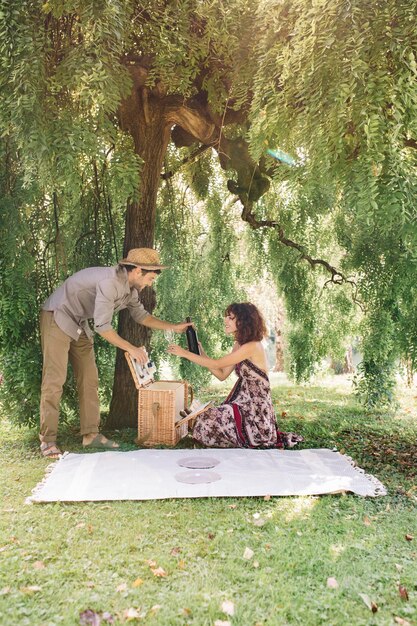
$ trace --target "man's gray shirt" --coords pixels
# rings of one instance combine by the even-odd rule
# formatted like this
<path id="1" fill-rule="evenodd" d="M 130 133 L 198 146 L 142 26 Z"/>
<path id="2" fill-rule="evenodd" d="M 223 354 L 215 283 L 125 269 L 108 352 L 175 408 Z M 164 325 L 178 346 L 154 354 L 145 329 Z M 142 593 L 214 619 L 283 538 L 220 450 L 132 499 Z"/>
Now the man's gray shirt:
<path id="1" fill-rule="evenodd" d="M 92 334 L 87 321 L 89 319 L 94 319 L 94 331 L 101 332 L 112 329 L 111 321 L 114 313 L 127 308 L 135 321 L 141 323 L 149 314 L 144 308 L 139 299 L 138 291 L 134 288 L 130 288 L 126 269 L 120 270 L 116 267 L 96 267 L 84 269 L 72 275 L 52 293 L 42 306 L 42 310 L 53 311 L 55 322 L 63 331 L 75 340 L 79 338 L 83 331 L 91 338 Z"/>

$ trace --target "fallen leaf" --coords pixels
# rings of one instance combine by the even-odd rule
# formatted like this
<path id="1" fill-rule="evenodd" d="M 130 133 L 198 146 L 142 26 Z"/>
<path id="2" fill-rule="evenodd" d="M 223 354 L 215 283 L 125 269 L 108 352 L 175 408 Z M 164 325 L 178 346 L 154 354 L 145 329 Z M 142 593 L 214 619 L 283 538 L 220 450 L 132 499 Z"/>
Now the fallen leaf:
<path id="1" fill-rule="evenodd" d="M 171 549 L 170 553 L 172 556 L 176 556 L 180 554 L 182 550 L 180 547 L 175 547 Z"/>
<path id="2" fill-rule="evenodd" d="M 217 620 L 214 622 L 214 626 L 231 626 L 231 623 L 229 621 Z"/>
<path id="3" fill-rule="evenodd" d="M 157 564 L 156 561 L 149 559 L 150 560 L 145 560 L 145 563 L 149 565 L 152 569 L 152 567 L 156 567 Z"/>
<path id="4" fill-rule="evenodd" d="M 259 568 L 259 563 L 258 561 L 254 561 L 253 563 L 253 567 L 255 568 Z"/>
<path id="5" fill-rule="evenodd" d="M 287 418 L 287 413 L 286 411 L 282 411 L 281 413 L 281 417 L 285 418 L 286 416 Z"/>
<path id="6" fill-rule="evenodd" d="M 127 583 L 121 583 L 116 587 L 116 591 L 119 592 L 123 592 L 127 590 Z"/>
<path id="7" fill-rule="evenodd" d="M 0 596 L 8 594 L 11 592 L 11 587 L 5 587 L 0 590 Z"/>
<path id="8" fill-rule="evenodd" d="M 234 603 L 231 601 L 226 600 L 221 604 L 221 608 L 222 612 L 230 616 L 233 616 L 234 614 Z"/>
<path id="9" fill-rule="evenodd" d="M 367 607 L 374 613 L 378 611 L 378 608 L 377 604 L 370 600 L 369 596 L 366 594 L 364 594 L 360 593 L 359 595 Z"/>
<path id="10" fill-rule="evenodd" d="M 399 594 L 402 600 L 407 601 L 409 600 L 409 597 L 407 589 L 402 585 L 400 584 L 398 587 Z"/>
<path id="11" fill-rule="evenodd" d="M 86 524 L 83 522 L 78 523 L 75 527 L 76 528 L 81 528 L 85 527 Z"/>
<path id="12" fill-rule="evenodd" d="M 87 581 L 85 584 L 85 586 L 89 588 L 93 588 L 95 587 L 95 583 L 92 581 Z"/>
<path id="13" fill-rule="evenodd" d="M 213 540 L 215 538 L 215 534 L 210 532 L 211 533 L 208 533 L 207 537 L 209 538 L 207 539 Z"/>
<path id="14" fill-rule="evenodd" d="M 154 605 L 149 609 L 150 614 L 154 614 L 158 612 L 162 607 L 162 605 Z"/>
<path id="15" fill-rule="evenodd" d="M 329 577 L 327 580 L 327 587 L 335 589 L 339 587 L 339 585 L 337 579 L 333 577 Z"/>
<path id="16" fill-rule="evenodd" d="M 253 522 L 255 526 L 260 527 L 261 527 L 266 524 L 266 520 L 262 518 L 258 518 L 260 519 L 257 519 Z"/>
<path id="17" fill-rule="evenodd" d="M 136 588 L 142 585 L 144 581 L 139 577 L 132 583 L 132 587 Z"/>
<path id="18" fill-rule="evenodd" d="M 29 594 L 41 591 L 41 587 L 36 585 L 31 585 L 29 586 L 21 587 L 20 590 L 22 593 Z"/>
<path id="19" fill-rule="evenodd" d="M 399 624 L 401 626 L 411 626 L 411 623 L 408 621 L 400 617 L 396 616 L 394 618 L 395 623 Z"/>
<path id="20" fill-rule="evenodd" d="M 184 569 L 186 564 L 185 560 L 181 559 L 182 560 L 179 560 L 177 565 L 179 569 L 183 570 Z"/>
<path id="21" fill-rule="evenodd" d="M 364 525 L 369 526 L 373 523 L 371 521 L 366 515 L 363 520 Z"/>
<path id="22" fill-rule="evenodd" d="M 101 618 L 99 614 L 94 611 L 90 609 L 87 609 L 79 614 L 80 620 L 80 626 L 100 626 L 101 622 Z"/>
<path id="23" fill-rule="evenodd" d="M 403 566 L 399 564 L 396 563 L 395 566 L 398 571 L 401 571 L 403 568 Z"/>
<path id="24" fill-rule="evenodd" d="M 4 545 L 6 546 L 2 546 L 0 549 L 0 553 L 3 552 L 9 548 L 9 545 Z"/>
<path id="25" fill-rule="evenodd" d="M 139 610 L 136 609 L 132 607 L 128 609 L 126 609 L 123 613 L 123 615 L 124 619 L 128 620 L 132 620 L 140 618 L 141 614 L 140 614 Z"/>
<path id="26" fill-rule="evenodd" d="M 229 507 L 231 509 L 235 509 L 237 508 L 237 504 L 230 504 Z"/>
<path id="27" fill-rule="evenodd" d="M 91 534 L 93 533 L 94 528 L 90 523 L 87 527 L 88 533 Z"/>
<path id="28" fill-rule="evenodd" d="M 161 567 L 156 567 L 158 568 L 151 568 L 151 570 L 154 576 L 159 577 L 165 577 L 167 576 L 167 572 Z"/>
<path id="29" fill-rule="evenodd" d="M 247 560 L 251 560 L 254 555 L 254 551 L 252 550 L 248 547 L 246 547 L 243 554 L 243 558 Z"/>
<path id="30" fill-rule="evenodd" d="M 405 538 L 408 541 L 412 541 L 414 538 L 414 536 L 409 534 L 407 534 L 406 533 Z"/>
<path id="31" fill-rule="evenodd" d="M 182 607 L 181 613 L 185 616 L 191 616 L 192 612 L 191 608 L 185 607 L 183 609 Z"/>
<path id="32" fill-rule="evenodd" d="M 265 495 L 263 499 L 266 501 L 269 501 L 271 499 L 271 495 L 267 494 L 268 495 Z"/>
<path id="33" fill-rule="evenodd" d="M 35 561 L 33 564 L 33 568 L 37 570 L 41 570 L 46 568 L 45 563 L 42 561 Z"/>

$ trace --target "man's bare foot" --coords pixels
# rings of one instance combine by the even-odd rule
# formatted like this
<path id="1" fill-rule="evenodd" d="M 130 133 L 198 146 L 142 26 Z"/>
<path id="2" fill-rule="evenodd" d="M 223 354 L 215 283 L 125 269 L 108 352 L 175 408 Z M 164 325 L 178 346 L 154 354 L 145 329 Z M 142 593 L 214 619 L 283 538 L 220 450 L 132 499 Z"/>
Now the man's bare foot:
<path id="1" fill-rule="evenodd" d="M 99 433 L 90 433 L 83 436 L 83 446 L 86 447 L 106 449 L 115 449 L 119 448 L 119 444 L 112 440 L 108 439 L 103 435 Z"/>

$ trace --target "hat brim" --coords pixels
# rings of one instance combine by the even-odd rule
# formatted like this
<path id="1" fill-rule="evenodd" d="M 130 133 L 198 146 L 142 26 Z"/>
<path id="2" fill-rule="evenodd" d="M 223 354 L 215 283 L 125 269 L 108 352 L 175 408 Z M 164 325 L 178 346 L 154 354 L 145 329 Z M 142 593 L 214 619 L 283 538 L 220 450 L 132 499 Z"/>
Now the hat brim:
<path id="1" fill-rule="evenodd" d="M 119 264 L 125 265 L 129 265 L 148 270 L 160 270 L 167 269 L 169 266 L 160 265 L 156 264 L 144 264 L 146 263 L 141 264 L 135 263 L 126 258 L 119 261 Z"/>

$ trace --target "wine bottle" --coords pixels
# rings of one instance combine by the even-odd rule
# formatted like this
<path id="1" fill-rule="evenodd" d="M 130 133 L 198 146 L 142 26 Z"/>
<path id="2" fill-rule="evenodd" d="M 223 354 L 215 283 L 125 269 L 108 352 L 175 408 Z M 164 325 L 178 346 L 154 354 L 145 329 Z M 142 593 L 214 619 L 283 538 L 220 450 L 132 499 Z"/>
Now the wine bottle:
<path id="1" fill-rule="evenodd" d="M 195 330 L 192 326 L 188 326 L 186 330 L 186 335 L 188 347 L 189 351 L 195 354 L 199 355 L 200 353 L 199 349 L 198 342 L 197 334 Z M 186 317 L 186 322 L 191 322 L 191 318 L 190 317 Z"/>

